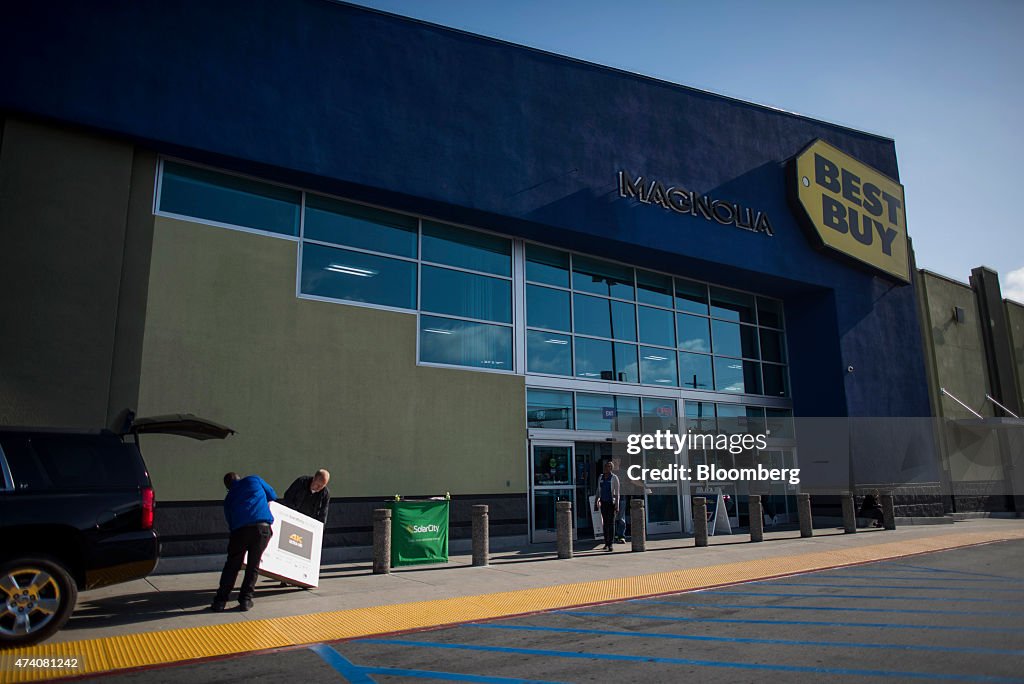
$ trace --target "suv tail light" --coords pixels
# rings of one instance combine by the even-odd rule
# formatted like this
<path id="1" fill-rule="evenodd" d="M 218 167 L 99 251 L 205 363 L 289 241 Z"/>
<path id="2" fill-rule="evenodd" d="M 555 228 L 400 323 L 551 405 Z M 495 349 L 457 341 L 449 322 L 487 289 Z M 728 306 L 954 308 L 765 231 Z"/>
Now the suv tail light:
<path id="1" fill-rule="evenodd" d="M 153 487 L 144 487 L 142 490 L 142 517 L 141 521 L 143 529 L 152 529 L 154 521 L 155 495 Z"/>

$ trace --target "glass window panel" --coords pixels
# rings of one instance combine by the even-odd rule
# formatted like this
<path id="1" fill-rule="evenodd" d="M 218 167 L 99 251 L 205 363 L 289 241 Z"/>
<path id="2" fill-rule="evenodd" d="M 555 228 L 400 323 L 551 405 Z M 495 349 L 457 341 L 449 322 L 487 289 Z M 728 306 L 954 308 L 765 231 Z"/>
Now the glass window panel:
<path id="1" fill-rule="evenodd" d="M 733 359 L 716 357 L 714 361 L 715 377 L 715 389 L 719 391 L 728 392 L 756 394 L 761 394 L 760 369 L 758 363 Z"/>
<path id="2" fill-rule="evenodd" d="M 755 323 L 754 302 L 754 296 L 747 294 L 712 286 L 710 290 L 711 296 L 711 316 L 737 322 Z"/>
<path id="3" fill-rule="evenodd" d="M 757 298 L 758 318 L 759 325 L 780 328 L 783 328 L 782 313 L 782 306 L 780 301 L 759 297 Z"/>
<path id="4" fill-rule="evenodd" d="M 637 359 L 637 349 L 635 345 L 579 337 L 575 339 L 576 376 L 583 378 L 635 383 L 639 382 Z"/>
<path id="5" fill-rule="evenodd" d="M 644 397 L 642 401 L 643 419 L 644 417 L 643 430 L 648 433 L 660 429 L 676 430 L 678 425 L 676 401 L 671 399 L 649 398 Z"/>
<path id="6" fill-rule="evenodd" d="M 612 373 L 613 359 L 613 343 L 608 341 L 577 337 L 575 341 L 576 376 L 588 379 L 615 379 Z"/>
<path id="7" fill-rule="evenodd" d="M 569 253 L 528 243 L 526 247 L 526 280 L 568 288 L 570 283 L 569 276 Z"/>
<path id="8" fill-rule="evenodd" d="M 792 438 L 794 435 L 793 417 L 792 410 L 788 409 L 780 409 L 766 408 L 766 416 L 768 428 L 771 438 Z"/>
<path id="9" fill-rule="evenodd" d="M 677 370 L 675 353 L 671 350 L 647 347 L 640 347 L 641 375 L 641 382 L 645 384 L 655 384 L 665 386 L 677 386 Z"/>
<path id="10" fill-rule="evenodd" d="M 599 394 L 577 393 L 576 397 L 577 405 L 577 425 L 580 430 L 624 431 L 640 429 L 640 403 L 638 398 L 615 395 Z"/>
<path id="11" fill-rule="evenodd" d="M 581 430 L 592 430 L 613 431 L 617 410 L 612 395 L 601 394 L 576 393 L 577 409 L 577 428 Z"/>
<path id="12" fill-rule="evenodd" d="M 713 390 L 712 369 L 712 357 L 707 355 L 684 352 L 679 352 L 679 358 L 680 386 L 686 388 L 708 390 Z"/>
<path id="13" fill-rule="evenodd" d="M 641 306 L 638 310 L 640 341 L 644 343 L 675 347 L 675 340 L 672 311 Z"/>
<path id="14" fill-rule="evenodd" d="M 574 298 L 574 309 L 573 314 L 576 333 L 611 338 L 611 300 L 576 294 Z"/>
<path id="15" fill-rule="evenodd" d="M 668 308 L 672 308 L 673 304 L 672 287 L 672 277 L 647 271 L 637 270 L 637 297 L 640 302 Z"/>
<path id="16" fill-rule="evenodd" d="M 538 445 L 533 447 L 534 464 L 534 485 L 549 485 L 572 484 L 573 471 L 571 465 L 571 447 Z"/>
<path id="17" fill-rule="evenodd" d="M 527 332 L 527 364 L 528 372 L 572 376 L 572 356 L 571 338 L 568 336 L 533 330 Z"/>
<path id="18" fill-rule="evenodd" d="M 685 401 L 685 406 L 686 426 L 688 430 L 692 429 L 696 432 L 707 433 L 712 433 L 716 431 L 715 405 L 710 402 Z"/>
<path id="19" fill-rule="evenodd" d="M 635 299 L 633 283 L 633 269 L 629 267 L 604 261 L 581 256 L 573 256 L 573 289 L 597 294 L 608 295 L 624 299 Z"/>
<path id="20" fill-rule="evenodd" d="M 785 363 L 784 348 L 784 333 L 777 331 L 764 329 L 760 329 L 761 354 L 761 358 L 766 361 Z"/>
<path id="21" fill-rule="evenodd" d="M 527 325 L 531 327 L 535 327 L 567 331 L 571 331 L 570 319 L 569 292 L 533 285 L 526 285 L 526 303 Z"/>
<path id="22" fill-rule="evenodd" d="M 649 525 L 679 523 L 679 497 L 675 490 L 662 487 L 654 487 L 647 495 L 646 511 Z"/>
<path id="23" fill-rule="evenodd" d="M 636 333 L 635 305 L 608 299 L 576 294 L 574 298 L 574 311 L 575 333 L 634 341 Z"/>
<path id="24" fill-rule="evenodd" d="M 678 347 L 685 351 L 711 353 L 711 339 L 709 319 L 702 317 L 685 314 L 677 314 Z"/>
<path id="25" fill-rule="evenodd" d="M 317 240 L 413 258 L 417 256 L 418 222 L 416 218 L 375 209 L 315 195 L 307 194 L 304 228 L 304 238 Z"/>
<path id="26" fill-rule="evenodd" d="M 676 308 L 682 311 L 699 314 L 708 315 L 709 311 L 708 304 L 707 286 L 701 283 L 676 278 L 675 281 Z"/>
<path id="27" fill-rule="evenodd" d="M 422 315 L 420 319 L 420 357 L 422 362 L 435 363 L 513 371 L 512 356 L 512 329 L 507 327 Z"/>
<path id="28" fill-rule="evenodd" d="M 209 170 L 165 161 L 161 185 L 160 210 L 201 219 L 294 236 L 298 236 L 301 194 L 297 191 Z"/>
<path id="29" fill-rule="evenodd" d="M 758 359 L 757 330 L 754 326 L 747 326 L 715 319 L 712 321 L 713 347 L 715 355 L 721 355 Z"/>
<path id="30" fill-rule="evenodd" d="M 639 383 L 639 369 L 637 361 L 637 345 L 616 342 L 614 344 L 615 364 L 613 378 L 621 382 Z"/>
<path id="31" fill-rule="evenodd" d="M 511 276 L 511 240 L 448 225 L 423 220 L 422 259 L 428 261 L 507 276 Z"/>
<path id="32" fill-rule="evenodd" d="M 742 433 L 757 434 L 764 430 L 764 409 L 760 407 L 731 404 L 717 404 L 717 410 L 719 430 L 725 434 Z"/>
<path id="33" fill-rule="evenodd" d="M 421 310 L 426 311 L 500 322 L 511 322 L 511 281 L 430 266 L 424 266 L 422 276 Z"/>
<path id="34" fill-rule="evenodd" d="M 572 392 L 532 389 L 527 389 L 527 415 L 528 427 L 537 428 L 574 429 Z"/>
<path id="35" fill-rule="evenodd" d="M 611 338 L 623 340 L 636 341 L 636 305 L 617 301 L 611 301 L 612 319 L 612 333 Z"/>
<path id="36" fill-rule="evenodd" d="M 416 309 L 416 263 L 306 243 L 302 250 L 301 293 L 337 299 L 409 309 Z"/>
<path id="37" fill-rule="evenodd" d="M 789 396 L 786 368 L 785 366 L 772 364 L 763 364 L 764 382 L 764 394 L 771 396 Z"/>

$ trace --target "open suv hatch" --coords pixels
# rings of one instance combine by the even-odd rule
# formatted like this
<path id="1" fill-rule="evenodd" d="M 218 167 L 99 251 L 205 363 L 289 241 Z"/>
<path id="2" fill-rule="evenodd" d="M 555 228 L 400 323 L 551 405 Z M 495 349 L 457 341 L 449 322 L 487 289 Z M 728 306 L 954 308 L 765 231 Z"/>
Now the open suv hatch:
<path id="1" fill-rule="evenodd" d="M 146 577 L 158 561 L 159 545 L 154 527 L 155 493 L 139 448 L 139 433 L 175 434 L 198 439 L 222 439 L 235 432 L 231 429 L 189 414 L 136 419 L 131 411 L 125 411 L 120 422 L 121 430 L 86 430 L 69 429 L 0 427 L 0 644 L 0 648 L 31 645 L 56 633 L 70 617 L 80 591 Z"/>

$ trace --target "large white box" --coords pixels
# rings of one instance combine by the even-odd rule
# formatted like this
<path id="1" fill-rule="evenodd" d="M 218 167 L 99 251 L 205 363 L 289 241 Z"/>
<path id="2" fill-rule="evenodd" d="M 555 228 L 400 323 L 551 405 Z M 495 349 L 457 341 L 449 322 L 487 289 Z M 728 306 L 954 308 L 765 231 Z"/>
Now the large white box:
<path id="1" fill-rule="evenodd" d="M 270 509 L 274 519 L 272 527 L 273 534 L 261 560 L 258 574 L 305 587 L 317 587 L 319 582 L 319 574 L 324 524 L 276 502 L 270 502 Z"/>

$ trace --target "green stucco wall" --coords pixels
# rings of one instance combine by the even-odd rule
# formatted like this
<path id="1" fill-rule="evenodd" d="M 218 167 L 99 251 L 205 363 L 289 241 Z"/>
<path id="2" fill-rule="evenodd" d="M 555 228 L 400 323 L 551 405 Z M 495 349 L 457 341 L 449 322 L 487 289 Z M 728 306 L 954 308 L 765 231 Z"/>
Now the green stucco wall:
<path id="1" fill-rule="evenodd" d="M 137 372 L 124 371 L 139 356 L 143 313 L 126 292 L 138 285 L 139 278 L 123 271 L 126 232 L 136 232 L 144 238 L 146 216 L 128 210 L 134 197 L 137 205 L 152 197 L 152 159 L 135 152 L 133 146 L 75 130 L 14 118 L 3 120 L 0 153 L 0 285 L 4 331 L 0 338 L 0 424 L 98 428 L 108 425 L 113 412 L 112 401 L 122 408 L 135 402 Z M 142 220 L 142 230 L 126 230 Z M 112 378 L 117 378 L 118 388 L 111 394 Z"/>
<path id="2" fill-rule="evenodd" d="M 1024 406 L 1024 305 L 1008 300 L 1004 300 L 1005 309 L 1014 357 L 1014 366 L 1016 377 L 1016 388 L 1018 399 L 1018 405 Z"/>
<path id="3" fill-rule="evenodd" d="M 231 426 L 239 433 L 223 442 L 199 442 L 159 436 L 144 437 L 142 445 L 160 500 L 220 499 L 223 495 L 221 476 L 227 470 L 259 474 L 282 491 L 296 476 L 324 466 L 332 471 L 332 497 L 444 494 L 521 493 L 526 491 L 525 382 L 521 376 L 416 366 L 416 316 L 296 298 L 297 242 L 166 218 L 155 218 L 141 379 L 139 415 L 191 412 Z"/>
<path id="4" fill-rule="evenodd" d="M 973 415 L 956 402 L 940 393 L 940 388 L 944 388 L 983 416 L 993 416 L 992 406 L 985 397 L 989 387 L 979 309 L 974 292 L 968 285 L 956 282 L 922 270 L 919 275 L 925 318 L 924 327 L 936 401 L 942 417 L 954 419 L 971 419 Z M 980 435 L 956 430 L 946 425 L 945 442 L 948 460 L 949 476 L 954 483 L 1003 480 L 1003 469 L 997 441 L 993 435 Z M 964 309 L 965 319 L 961 324 L 953 319 L 954 306 Z"/>

